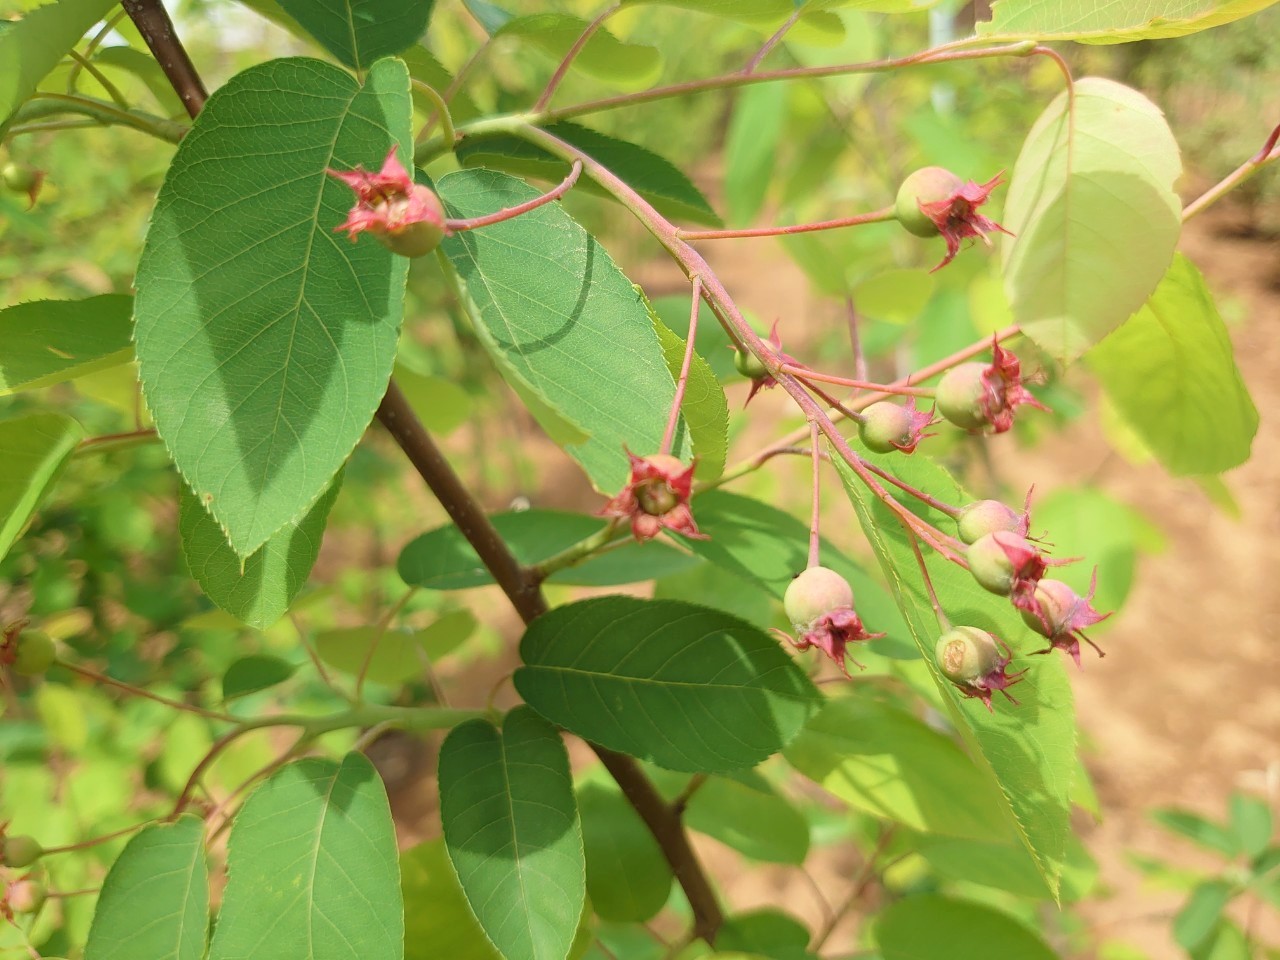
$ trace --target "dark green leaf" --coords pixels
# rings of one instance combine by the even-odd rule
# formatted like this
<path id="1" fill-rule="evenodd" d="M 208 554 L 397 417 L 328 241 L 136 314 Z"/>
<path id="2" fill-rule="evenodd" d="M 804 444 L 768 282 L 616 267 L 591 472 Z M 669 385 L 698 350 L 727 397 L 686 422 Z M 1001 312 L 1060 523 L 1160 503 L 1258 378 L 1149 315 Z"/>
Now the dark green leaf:
<path id="1" fill-rule="evenodd" d="M 618 790 L 596 783 L 587 783 L 578 789 L 578 803 L 581 819 L 586 861 L 586 887 L 592 908 L 604 920 L 624 922 L 643 922 L 654 916 L 667 902 L 673 877 L 671 869 L 652 834 L 629 803 Z"/>
<path id="2" fill-rule="evenodd" d="M 352 676 L 357 676 L 363 672 L 367 680 L 390 685 L 400 684 L 423 676 L 429 663 L 428 650 L 448 652 L 460 645 L 475 631 L 476 619 L 469 610 L 461 609 L 443 615 L 428 627 L 420 629 L 385 629 L 375 626 L 331 629 L 317 634 L 314 641 L 318 655 L 328 664 Z"/>
<path id="3" fill-rule="evenodd" d="M 1234 857 L 1242 852 L 1238 839 L 1231 830 L 1190 811 L 1171 808 L 1154 809 L 1150 815 L 1154 821 L 1169 830 L 1196 843 L 1201 846 L 1229 857 Z"/>
<path id="4" fill-rule="evenodd" d="M 1152 294 L 1169 266 L 1181 226 L 1181 203 L 1172 186 L 1182 172 L 1178 148 L 1161 111 L 1141 94 L 1109 79 L 1087 78 L 1076 82 L 1071 110 L 1064 92 L 1043 113 L 1028 135 L 1012 173 L 1002 224 L 1017 237 L 1001 241 L 1005 285 L 1015 318 L 1025 333 L 1063 363 L 1074 359 L 1128 319 Z"/>
<path id="5" fill-rule="evenodd" d="M 1254 858 L 1264 851 L 1272 836 L 1273 822 L 1270 808 L 1265 800 L 1242 793 L 1232 793 L 1230 800 L 1230 823 L 1239 849 L 1247 858 Z"/>
<path id="6" fill-rule="evenodd" d="M 101 889 L 85 949 L 84 960 L 138 960 L 143 957 L 158 960 L 203 960 L 206 946 L 209 918 L 209 889 L 204 847 L 204 823 L 199 817 L 184 815 L 174 822 L 151 824 L 131 838 L 112 866 Z"/>
<path id="7" fill-rule="evenodd" d="M 687 427 L 696 459 L 695 478 L 701 482 L 710 482 L 718 478 L 723 471 L 727 453 L 729 412 L 724 392 L 707 362 L 695 351 L 691 359 L 685 394 L 681 405 L 682 429 Z M 653 323 L 672 376 L 678 379 L 682 368 L 687 342 L 664 325 L 654 314 Z"/>
<path id="8" fill-rule="evenodd" d="M 954 723 L 975 759 L 993 774 L 1006 810 L 1054 894 L 1070 830 L 1071 786 L 1077 764 L 1074 713 L 1071 691 L 1060 656 L 1038 658 L 1034 664 L 1021 664 L 1032 668 L 1016 686 L 1017 705 L 1003 701 L 988 712 L 977 699 L 965 699 L 938 670 L 934 650 L 940 630 L 912 548 L 896 515 L 866 490 L 840 457 L 833 457 L 866 535 L 881 562 L 922 657 Z M 938 600 L 952 622 L 987 630 L 1014 645 L 1029 632 L 1011 603 L 981 589 L 965 570 L 927 550 L 926 560 Z M 875 458 L 881 467 L 892 471 L 908 484 L 948 503 L 964 503 L 972 499 L 937 465 L 919 455 Z M 939 529 L 950 529 L 951 520 L 938 511 L 920 505 L 919 514 Z M 1033 637 L 1034 649 L 1041 647 L 1040 637 Z"/>
<path id="9" fill-rule="evenodd" d="M 441 748 L 438 772 L 445 844 L 467 900 L 484 931 L 503 956 L 543 960 L 565 960 L 575 936 L 585 897 L 583 844 L 565 747 L 554 729 L 525 706 L 507 713 L 501 732 L 482 719 L 465 723 L 452 730 Z"/>
<path id="10" fill-rule="evenodd" d="M 135 339 L 144 393 L 160 434 L 186 480 L 223 529 L 238 556 L 249 557 L 285 524 L 301 519 L 326 489 L 371 420 L 391 374 L 402 311 L 407 263 L 367 236 L 353 244 L 333 234 L 352 204 L 353 193 L 324 170 L 380 165 L 390 145 L 409 143 L 410 104 L 405 66 L 389 59 L 374 66 L 363 87 L 339 68 L 311 59 L 284 59 L 249 68 L 215 92 L 177 151 L 158 198 L 137 274 Z"/>
<path id="11" fill-rule="evenodd" d="M 998 958 L 1025 960 L 1057 960 L 1056 954 L 1040 937 L 1007 914 L 976 903 L 951 899 L 931 893 L 906 898 L 892 905 L 876 921 L 875 936 L 884 960 L 992 960 Z"/>
<path id="12" fill-rule="evenodd" d="M 904 824 L 916 830 L 964 838 L 1001 841 L 1013 834 L 1001 810 L 1001 798 L 994 784 L 954 742 L 898 708 L 861 697 L 848 697 L 829 701 L 784 752 L 789 764 L 859 810 Z"/>
<path id="13" fill-rule="evenodd" d="M 584 738 L 675 770 L 721 772 L 751 767 L 790 742 L 822 697 L 774 639 L 747 623 L 717 611 L 676 601 L 650 601 L 617 596 L 586 600 L 550 611 L 528 627 L 520 647 L 524 664 L 515 674 L 516 689 L 540 714 Z"/>
<path id="14" fill-rule="evenodd" d="M 234 661 L 227 669 L 222 680 L 223 701 L 226 701 L 266 689 L 284 682 L 291 678 L 297 670 L 296 666 L 276 657 L 267 655 L 250 655 Z"/>
<path id="15" fill-rule="evenodd" d="M 1212 934 L 1224 909 L 1236 892 L 1230 883 L 1219 880 L 1211 880 L 1199 885 L 1174 919 L 1172 930 L 1174 938 L 1180 945 L 1189 951 L 1196 949 Z"/>
<path id="16" fill-rule="evenodd" d="M 470 910 L 446 851 L 443 837 L 417 845 L 401 855 L 402 890 L 405 907 L 405 960 L 502 960 L 489 941 Z"/>
<path id="17" fill-rule="evenodd" d="M 351 753 L 341 762 L 308 758 L 285 766 L 256 789 L 237 815 L 229 839 L 228 880 L 207 960 L 276 960 L 285 956 L 308 960 L 401 960 L 404 948 L 404 926 L 395 833 L 384 787 L 373 765 L 360 754 Z"/>
<path id="18" fill-rule="evenodd" d="M 912 846 L 938 875 L 946 880 L 975 883 L 1034 899 L 1049 900 L 1054 897 L 1025 847 L 1013 838 L 1007 843 L 988 842 L 936 835 L 920 835 L 912 839 Z M 1061 879 L 1061 900 L 1075 903 L 1088 894 L 1096 881 L 1098 867 L 1075 836 L 1069 838 Z"/>
<path id="19" fill-rule="evenodd" d="M 759 625 L 769 624 L 774 618 L 775 601 L 770 594 L 760 589 L 758 585 L 707 561 L 702 561 L 685 571 L 661 578 L 655 582 L 653 595 L 655 599 L 681 600 L 718 609 Z"/>
<path id="20" fill-rule="evenodd" d="M 179 527 L 184 556 L 189 570 L 206 595 L 218 606 L 250 626 L 264 630 L 282 617 L 306 582 L 317 557 L 330 510 L 343 481 L 340 474 L 300 521 L 287 523 L 250 556 L 243 559 L 236 555 L 215 519 L 204 509 L 194 493 L 184 484 L 181 491 Z"/>
<path id="21" fill-rule="evenodd" d="M 780 795 L 760 776 L 749 771 L 730 777 L 710 777 L 694 794 L 686 807 L 684 821 L 689 828 L 714 838 L 754 861 L 801 865 L 808 854 L 810 840 L 808 822 L 790 802 Z"/>
<path id="22" fill-rule="evenodd" d="M 721 490 L 712 490 L 693 498 L 694 517 L 709 539 L 689 541 L 689 547 L 712 563 L 736 575 L 763 586 L 780 600 L 792 579 L 807 566 L 808 526 L 791 514 L 763 502 Z M 846 578 L 853 588 L 860 617 L 872 632 L 885 632 L 889 635 L 875 642 L 875 650 L 890 658 L 915 659 L 918 655 L 906 625 L 891 596 L 879 582 L 823 540 L 820 561 Z"/>
<path id="23" fill-rule="evenodd" d="M 0 475 L 0 558 L 4 557 L 24 529 L 41 502 L 51 489 L 83 436 L 80 424 L 68 417 L 54 413 L 37 413 L 0 421 L 0 450 L 4 450 L 4 468 Z"/>
<path id="24" fill-rule="evenodd" d="M 1247 461 L 1260 419 L 1236 364 L 1230 337 L 1201 274 L 1189 260 L 1178 254 L 1148 302 L 1088 353 L 1087 363 L 1102 383 L 1114 407 L 1170 472 L 1179 476 L 1223 472 Z"/>
<path id="25" fill-rule="evenodd" d="M 705 197 L 691 181 L 667 159 L 643 147 L 599 132 L 572 122 L 559 122 L 544 128 L 551 134 L 579 148 L 618 175 L 665 216 L 717 226 L 722 223 Z M 458 146 L 456 156 L 463 165 L 495 168 L 524 177 L 535 177 L 552 181 L 562 180 L 569 172 L 569 164 L 533 144 L 511 135 L 466 137 Z M 603 196 L 612 197 L 585 174 L 578 188 Z"/>
<path id="26" fill-rule="evenodd" d="M 404 547 L 396 566 L 405 584 L 438 590 L 464 589 L 494 583 L 490 574 L 459 530 L 452 523 L 421 535 Z M 632 583 L 680 573 L 698 562 L 660 540 L 641 543 L 630 542 L 554 574 L 549 582 L 579 585 L 605 586 Z M 492 515 L 490 519 L 517 559 L 526 566 L 538 563 L 601 531 L 607 522 L 587 515 L 540 509 Z"/>
<path id="27" fill-rule="evenodd" d="M 94 25 L 115 5 L 113 0 L 59 0 L 30 10 L 20 21 L 7 24 L 0 36 L 0 61 L 5 67 L 0 73 L 0 132 L 13 111 L 35 92 L 38 84 Z"/>
<path id="28" fill-rule="evenodd" d="M 611 494 L 621 489 L 630 474 L 624 446 L 642 456 L 658 451 L 675 387 L 642 297 L 594 239 L 557 204 L 547 204 L 512 220 L 446 239 L 444 248 L 465 284 L 474 307 L 477 331 L 508 380 L 519 383 L 588 436 L 585 441 L 567 444 L 567 451 L 583 466 L 596 488 Z M 473 217 L 529 200 L 539 193 L 520 181 L 493 171 L 475 170 L 450 174 L 439 181 L 440 192 L 453 217 Z M 687 442 L 672 452 L 686 461 L 691 453 Z"/>
<path id="29" fill-rule="evenodd" d="M 1249 940 L 1237 926 L 1224 918 L 1217 925 L 1208 937 L 1195 949 L 1190 952 L 1192 960 L 1253 960 L 1255 954 Z M 1275 951 L 1270 951 L 1271 960 L 1275 960 L 1276 956 Z"/>
<path id="30" fill-rule="evenodd" d="M 343 63 L 359 71 L 367 70 L 379 58 L 402 51 L 416 44 L 425 32 L 435 0 L 279 0 L 281 7 L 312 35 L 318 42 Z"/>
<path id="31" fill-rule="evenodd" d="M 796 918 L 780 911 L 766 908 L 729 916 L 717 936 L 716 945 L 720 951 L 736 951 L 773 960 L 807 960 L 811 956 L 806 950 L 811 932 Z"/>
<path id="32" fill-rule="evenodd" d="M 729 126 L 725 147 L 725 189 L 730 221 L 736 225 L 749 223 L 761 208 L 770 182 L 786 117 L 786 102 L 788 87 L 784 82 L 748 86 L 739 91 Z"/>
<path id="33" fill-rule="evenodd" d="M 77 301 L 38 301 L 19 304 L 0 311 L 0 342 L 5 346 L 0 358 L 0 395 L 45 386 L 125 362 L 131 357 L 132 297 L 108 294 Z"/>

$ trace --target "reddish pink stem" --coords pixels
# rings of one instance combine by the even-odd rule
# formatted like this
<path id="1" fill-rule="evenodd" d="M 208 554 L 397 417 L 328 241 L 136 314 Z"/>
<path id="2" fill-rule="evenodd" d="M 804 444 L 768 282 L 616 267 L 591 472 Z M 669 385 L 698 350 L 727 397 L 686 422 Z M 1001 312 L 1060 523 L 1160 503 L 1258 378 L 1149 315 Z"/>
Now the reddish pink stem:
<path id="1" fill-rule="evenodd" d="M 884 222 L 894 219 L 894 209 L 890 207 L 873 212 L 844 218 L 793 225 L 742 229 L 693 231 L 695 230 L 677 230 L 677 235 L 681 240 L 690 241 L 781 236 L 827 230 L 872 223 Z"/>
<path id="2" fill-rule="evenodd" d="M 935 389 L 872 383 L 865 381 L 820 373 L 809 368 L 783 363 L 778 369 L 804 380 L 813 380 L 853 388 L 875 390 L 884 393 L 931 398 L 935 395 Z"/>
<path id="3" fill-rule="evenodd" d="M 941 501 L 905 482 L 872 463 L 864 461 L 866 468 L 876 475 L 896 486 L 927 505 L 953 518 L 957 518 L 962 509 Z"/>
<path id="4" fill-rule="evenodd" d="M 502 209 L 494 213 L 475 218 L 463 219 L 446 219 L 446 229 L 451 232 L 459 232 L 471 230 L 509 220 L 558 199 L 574 186 L 582 170 L 581 162 L 575 160 L 570 172 L 560 184 L 543 195 L 512 207 Z"/>
<path id="5" fill-rule="evenodd" d="M 941 631 L 945 632 L 951 628 L 951 624 L 942 609 L 923 556 L 920 549 L 918 540 L 912 530 L 906 528 L 905 532 L 919 568 L 938 623 Z"/>
<path id="6" fill-rule="evenodd" d="M 575 59 L 593 36 L 602 26 L 604 22 L 620 8 L 621 3 L 615 3 L 605 9 L 587 25 L 566 53 L 533 107 L 533 112 L 539 113 L 546 109 L 559 85 L 563 80 Z"/>
<path id="7" fill-rule="evenodd" d="M 701 301 L 702 282 L 700 277 L 696 275 L 692 278 L 692 299 L 686 347 L 669 417 L 660 449 L 661 454 L 670 454 L 674 440 L 675 433 L 686 388 L 692 359 L 695 349 L 695 340 Z"/>
<path id="8" fill-rule="evenodd" d="M 816 421 L 810 421 L 812 475 L 812 500 L 808 563 L 808 567 L 818 566 L 820 562 L 820 470 L 821 456 L 819 448 L 819 429 Z"/>
<path id="9" fill-rule="evenodd" d="M 798 5 L 789 17 L 771 37 L 764 43 L 760 49 L 748 62 L 742 70 L 742 74 L 751 74 L 782 39 L 803 13 L 803 6 Z"/>

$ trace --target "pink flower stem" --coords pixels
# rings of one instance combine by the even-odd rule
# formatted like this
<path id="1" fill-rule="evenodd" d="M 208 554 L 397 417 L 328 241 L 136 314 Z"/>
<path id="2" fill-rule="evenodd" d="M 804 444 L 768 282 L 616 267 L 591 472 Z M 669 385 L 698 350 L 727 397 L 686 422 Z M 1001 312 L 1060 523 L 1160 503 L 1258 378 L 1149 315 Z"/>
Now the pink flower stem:
<path id="1" fill-rule="evenodd" d="M 864 461 L 866 468 L 881 478 L 896 486 L 927 505 L 953 518 L 957 518 L 961 511 L 961 508 L 947 504 L 905 482 L 872 463 Z"/>
<path id="2" fill-rule="evenodd" d="M 563 80 L 573 62 L 591 38 L 602 26 L 607 19 L 620 9 L 621 3 L 614 3 L 607 7 L 587 25 L 566 53 L 533 107 L 533 112 L 541 112 L 546 109 L 559 85 Z"/>
<path id="3" fill-rule="evenodd" d="M 812 470 L 812 501 L 808 561 L 808 568 L 818 566 L 820 562 L 820 468 L 821 461 L 819 446 L 819 428 L 816 420 L 809 423 Z"/>
<path id="4" fill-rule="evenodd" d="M 884 222 L 894 219 L 894 208 L 889 207 L 872 212 L 843 218 L 794 225 L 728 230 L 677 230 L 677 234 L 682 240 L 691 241 L 782 236 L 840 228 L 864 224 Z"/>
<path id="5" fill-rule="evenodd" d="M 684 356 L 660 450 L 660 454 L 670 454 L 673 444 L 688 379 L 692 359 L 695 349 L 695 341 L 698 318 L 700 310 L 702 284 L 700 276 L 694 275 L 692 279 L 692 298 L 689 325 Z"/>
<path id="6" fill-rule="evenodd" d="M 856 63 L 814 67 L 803 67 L 746 73 L 740 72 L 689 81 L 581 103 L 547 111 L 538 119 L 544 123 L 675 97 L 707 91 L 781 80 L 814 79 L 860 73 L 876 73 L 920 65 L 1008 56 L 1028 57 L 1036 47 L 1035 41 L 1025 41 L 967 50 L 954 48 L 967 41 L 959 41 L 901 57 Z"/>
<path id="7" fill-rule="evenodd" d="M 853 388 L 874 390 L 889 394 L 930 398 L 936 394 L 934 388 L 926 388 L 872 383 L 865 381 L 824 374 L 810 369 L 789 364 L 781 364 L 779 370 L 805 380 L 814 380 Z"/>
<path id="8" fill-rule="evenodd" d="M 748 350 L 763 360 L 773 357 L 773 350 L 751 327 L 718 277 L 699 253 L 679 236 L 676 228 L 630 186 L 607 168 L 574 146 L 536 126 L 523 125 L 513 128 L 516 134 L 567 160 L 580 160 L 592 178 L 640 221 L 676 261 L 690 278 L 700 277 L 704 296 L 722 322 Z M 876 496 L 933 548 L 954 562 L 964 564 L 943 542 L 946 537 L 898 503 L 876 480 L 821 408 L 794 376 L 780 370 L 774 378 L 793 399 L 808 420 L 816 424 L 835 449 Z"/>
<path id="9" fill-rule="evenodd" d="M 802 377 L 801 380 L 810 391 L 830 407 L 837 410 L 847 418 L 860 424 L 866 418 L 860 413 L 849 409 L 828 392 L 820 388 L 816 383 Z"/>
<path id="10" fill-rule="evenodd" d="M 1185 222 L 1215 203 L 1231 190 L 1250 178 L 1260 169 L 1267 164 L 1280 159 L 1280 148 L 1277 144 L 1280 139 L 1280 125 L 1277 125 L 1271 132 L 1260 151 L 1218 183 L 1185 207 L 1181 218 Z"/>
<path id="11" fill-rule="evenodd" d="M 803 6 L 797 6 L 790 16 L 750 59 L 741 72 L 746 75 L 751 74 L 783 38 L 800 17 L 803 11 Z"/>
<path id="12" fill-rule="evenodd" d="M 116 688 L 129 695 L 151 700 L 176 710 L 193 714 L 207 719 L 233 723 L 240 722 L 239 718 L 221 712 L 209 710 L 190 704 L 164 697 L 76 664 L 59 659 L 58 665 L 93 682 Z"/>
<path id="13" fill-rule="evenodd" d="M 855 377 L 859 380 L 866 380 L 867 374 L 867 367 L 860 336 L 859 316 L 852 296 L 846 296 L 845 303 L 846 303 L 847 323 L 851 348 L 854 359 L 854 369 Z"/>
<path id="14" fill-rule="evenodd" d="M 146 820 L 107 834 L 70 844 L 43 849 L 43 856 L 66 853 L 89 848 L 133 833 L 155 822 L 154 820 Z"/>
<path id="15" fill-rule="evenodd" d="M 509 220 L 558 199 L 574 186 L 582 170 L 582 163 L 575 161 L 568 175 L 559 185 L 542 195 L 512 207 L 502 209 L 494 213 L 475 218 L 465 219 L 446 219 L 446 228 L 452 232 L 467 231 Z"/>
<path id="16" fill-rule="evenodd" d="M 918 539 L 912 530 L 908 528 L 905 532 L 908 542 L 912 549 L 941 631 L 946 632 L 951 628 L 951 624 L 941 607 L 930 575 L 919 545 Z"/>

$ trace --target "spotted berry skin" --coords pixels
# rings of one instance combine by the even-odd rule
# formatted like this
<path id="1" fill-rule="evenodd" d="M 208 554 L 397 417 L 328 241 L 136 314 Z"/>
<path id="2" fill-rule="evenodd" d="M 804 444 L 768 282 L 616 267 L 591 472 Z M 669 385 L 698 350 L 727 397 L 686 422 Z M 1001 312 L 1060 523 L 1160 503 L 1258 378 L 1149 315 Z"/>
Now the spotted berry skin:
<path id="1" fill-rule="evenodd" d="M 859 437 L 867 448 L 878 453 L 889 453 L 904 446 L 910 445 L 912 440 L 913 424 L 911 414 L 903 406 L 887 401 L 881 401 L 868 406 L 862 413 L 863 419 L 859 425 Z"/>
<path id="2" fill-rule="evenodd" d="M 25 835 L 18 835 L 7 837 L 0 837 L 0 865 L 17 869 L 29 866 L 37 861 L 44 853 L 43 847 L 33 837 Z"/>
<path id="3" fill-rule="evenodd" d="M 938 236 L 940 230 L 936 222 L 920 208 L 922 203 L 937 203 L 953 195 L 964 186 L 964 180 L 944 167 L 930 166 L 916 170 L 903 181 L 896 196 L 894 209 L 896 219 L 912 234 L 922 237 Z"/>
<path id="4" fill-rule="evenodd" d="M 822 616 L 842 608 L 851 608 L 853 604 L 853 592 L 847 580 L 831 569 L 814 565 L 800 574 L 788 585 L 784 595 L 784 607 L 786 615 L 796 630 L 802 632 Z"/>
<path id="5" fill-rule="evenodd" d="M 959 539 L 966 544 L 973 544 L 983 536 L 1000 531 L 1006 531 L 1022 536 L 1026 534 L 1024 515 L 998 500 L 979 500 L 971 503 L 962 508 L 957 518 L 957 527 Z"/>

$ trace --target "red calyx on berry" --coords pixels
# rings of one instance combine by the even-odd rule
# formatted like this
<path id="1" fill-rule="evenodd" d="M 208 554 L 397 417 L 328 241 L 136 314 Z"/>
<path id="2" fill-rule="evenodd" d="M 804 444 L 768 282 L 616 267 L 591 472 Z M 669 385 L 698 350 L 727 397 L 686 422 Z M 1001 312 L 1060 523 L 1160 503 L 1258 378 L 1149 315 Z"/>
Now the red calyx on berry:
<path id="1" fill-rule="evenodd" d="M 942 235 L 947 245 L 946 257 L 934 268 L 935 271 L 951 262 L 959 251 L 961 241 L 967 238 L 977 238 L 990 245 L 987 234 L 993 231 L 1013 235 L 999 224 L 978 212 L 978 208 L 988 200 L 991 193 L 1002 181 L 1000 174 L 983 184 L 964 180 L 944 168 L 933 166 L 915 171 L 905 179 L 898 191 L 895 202 L 895 216 L 909 232 L 922 237 Z"/>
<path id="2" fill-rule="evenodd" d="M 1007 693 L 1007 688 L 1022 679 L 1025 670 L 1009 674 L 1007 668 L 1012 659 L 1012 653 L 1004 642 L 990 633 L 971 626 L 960 626 L 947 631 L 938 640 L 935 647 L 935 655 L 940 671 L 966 696 L 980 699 L 990 712 L 992 708 L 992 692 L 999 691 L 1015 705 L 1019 702 Z"/>
<path id="3" fill-rule="evenodd" d="M 850 676 L 845 662 L 848 644 L 883 637 L 883 633 L 867 633 L 853 607 L 853 592 L 847 580 L 829 568 L 813 565 L 792 580 L 784 594 L 784 610 L 796 633 L 796 639 L 783 634 L 801 652 L 815 646 L 837 664 L 845 676 Z M 863 667 L 854 660 L 856 666 Z"/>
<path id="4" fill-rule="evenodd" d="M 888 453 L 896 450 L 909 454 L 915 450 L 921 440 L 928 436 L 922 432 L 933 422 L 933 412 L 916 411 L 914 396 L 904 405 L 883 401 L 873 403 L 862 411 L 862 418 L 859 424 L 859 437 L 867 448 L 877 453 Z"/>
<path id="5" fill-rule="evenodd" d="M 1012 428 L 1015 407 L 1024 404 L 1048 411 L 1023 385 L 1019 359 L 993 341 L 993 359 L 991 364 L 975 362 L 961 364 L 948 371 L 939 381 L 936 392 L 937 408 L 944 418 L 956 425 L 969 430 L 989 429 L 994 433 L 1005 432 Z"/>
<path id="6" fill-rule="evenodd" d="M 657 454 L 647 457 L 638 457 L 627 450 L 631 469 L 629 482 L 618 495 L 609 500 L 597 515 L 630 520 L 632 533 L 637 541 L 650 540 L 665 529 L 693 538 L 706 539 L 698 530 L 689 506 L 694 465 L 685 465 L 676 457 L 666 454 Z"/>
<path id="7" fill-rule="evenodd" d="M 1083 630 L 1107 619 L 1112 612 L 1101 614 L 1091 605 L 1096 588 L 1096 568 L 1087 594 L 1083 598 L 1063 581 L 1052 579 L 1041 579 L 1036 585 L 1033 596 L 1033 603 L 1021 610 L 1022 617 L 1031 628 L 1049 640 L 1050 646 L 1034 653 L 1046 654 L 1055 649 L 1063 650 L 1080 666 L 1080 639 L 1089 643 L 1101 657 L 1106 654 L 1084 634 Z"/>
<path id="8" fill-rule="evenodd" d="M 340 180 L 353 190 L 357 198 L 344 222 L 335 228 L 335 232 L 346 231 L 353 243 L 361 232 L 369 232 L 390 250 L 405 257 L 420 257 L 432 252 L 449 233 L 444 208 L 438 196 L 427 185 L 415 183 L 409 173 L 397 158 L 397 147 L 393 145 L 377 173 L 366 172 L 360 164 L 348 172 L 326 169 L 326 173 Z"/>

